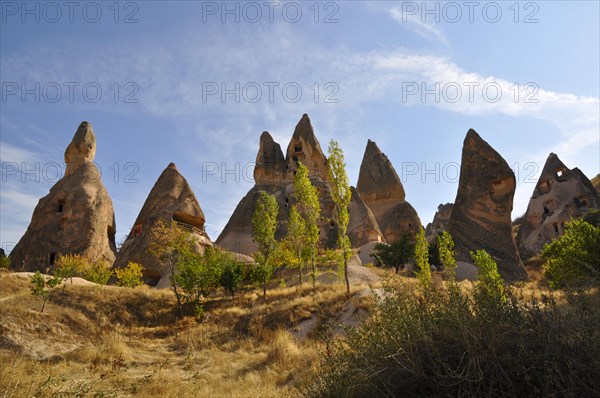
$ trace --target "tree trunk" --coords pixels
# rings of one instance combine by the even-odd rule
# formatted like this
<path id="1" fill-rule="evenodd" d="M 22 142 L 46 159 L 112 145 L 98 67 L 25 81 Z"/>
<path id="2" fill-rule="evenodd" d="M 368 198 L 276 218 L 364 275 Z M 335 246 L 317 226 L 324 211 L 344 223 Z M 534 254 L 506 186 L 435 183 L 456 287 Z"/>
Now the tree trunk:
<path id="1" fill-rule="evenodd" d="M 344 254 L 344 271 L 345 279 L 347 294 L 350 294 L 350 288 L 348 272 L 348 268 L 347 257 L 345 253 Z"/>
<path id="2" fill-rule="evenodd" d="M 175 284 L 173 284 L 173 288 L 176 298 L 178 305 L 179 312 L 182 319 L 184 318 L 182 307 L 181 299 L 179 293 L 177 289 L 177 285 Z"/>
<path id="3" fill-rule="evenodd" d="M 301 252 L 302 251 L 298 250 L 298 257 L 299 261 L 298 265 L 299 269 L 299 285 L 302 285 L 303 279 L 302 281 L 303 276 L 302 273 L 302 269 L 303 265 L 301 257 Z"/>
<path id="4" fill-rule="evenodd" d="M 313 288 L 314 290 L 316 286 L 316 270 L 315 259 L 314 252 L 311 257 L 312 267 L 312 274 L 311 276 Z"/>

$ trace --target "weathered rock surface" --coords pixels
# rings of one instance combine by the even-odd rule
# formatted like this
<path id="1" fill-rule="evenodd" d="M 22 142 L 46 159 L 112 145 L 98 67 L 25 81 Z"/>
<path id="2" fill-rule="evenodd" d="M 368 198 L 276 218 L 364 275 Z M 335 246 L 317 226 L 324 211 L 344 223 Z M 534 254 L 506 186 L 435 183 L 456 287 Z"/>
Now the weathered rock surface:
<path id="1" fill-rule="evenodd" d="M 327 160 L 315 135 L 313 127 L 307 114 L 304 114 L 298 123 L 289 144 L 287 148 L 286 161 L 288 168 L 288 176 L 293 182 L 293 175 L 298 162 L 302 162 L 307 168 L 309 172 L 309 177 L 318 177 L 325 181 L 328 179 Z"/>
<path id="2" fill-rule="evenodd" d="M 25 234 L 11 252 L 12 268 L 25 271 L 47 270 L 52 267 L 58 254 L 76 253 L 85 255 L 92 260 L 105 260 L 112 264 L 116 254 L 115 239 L 116 227 L 112 202 L 101 180 L 100 172 L 92 162 L 96 151 L 96 141 L 92 126 L 86 122 L 82 122 L 65 152 L 65 161 L 68 165 L 66 175 L 51 188 L 49 194 L 39 201 L 33 213 L 31 222 Z"/>
<path id="3" fill-rule="evenodd" d="M 321 210 L 320 237 L 320 244 L 325 247 L 334 247 L 337 241 L 337 219 L 334 203 L 331 196 L 331 189 L 327 179 L 327 160 L 315 135 L 309 117 L 305 114 L 298 123 L 287 149 L 287 157 L 282 161 L 283 155 L 279 146 L 267 132 L 262 134 L 254 172 L 255 178 L 255 185 L 239 203 L 216 242 L 221 248 L 246 255 L 252 255 L 258 247 L 252 240 L 252 215 L 261 190 L 274 195 L 279 205 L 278 228 L 276 235 L 277 240 L 286 235 L 286 226 L 290 208 L 295 202 L 293 195 L 293 180 L 298 161 L 305 164 L 309 172 L 309 177 L 319 192 Z M 378 228 L 369 219 L 368 210 L 362 200 L 358 200 L 350 206 L 351 243 L 356 246 L 377 236 Z M 363 231 L 357 219 L 366 221 Z"/>
<path id="4" fill-rule="evenodd" d="M 254 172 L 254 179 L 256 184 L 263 184 L 267 185 L 272 184 L 277 184 L 286 179 L 286 160 L 279 144 L 273 140 L 272 136 L 266 131 L 261 134 L 259 148 L 256 160 Z"/>
<path id="5" fill-rule="evenodd" d="M 152 239 L 152 232 L 159 222 L 169 225 L 174 222 L 192 232 L 197 239 L 198 243 L 196 248 L 199 253 L 203 253 L 204 247 L 213 245 L 204 229 L 205 217 L 197 199 L 186 179 L 181 175 L 174 164 L 170 163 L 166 169 L 162 172 L 149 194 L 127 238 L 123 244 L 114 267 L 126 267 L 129 261 L 140 263 L 144 268 L 144 277 L 149 283 L 154 284 L 168 271 L 148 252 Z"/>
<path id="6" fill-rule="evenodd" d="M 591 182 L 578 168 L 570 169 L 565 166 L 555 153 L 551 153 L 548 157 L 539 179 L 534 189 L 522 224 L 517 235 L 520 250 L 522 255 L 529 256 L 537 254 L 542 250 L 544 245 L 563 234 L 563 224 L 572 217 L 578 217 L 584 215 L 591 209 L 598 209 L 600 205 L 598 195 Z"/>
<path id="7" fill-rule="evenodd" d="M 600 174 L 597 174 L 591 181 L 593 186 L 595 189 L 598 195 L 600 195 Z"/>
<path id="8" fill-rule="evenodd" d="M 360 169 L 358 182 L 356 188 L 374 215 L 385 240 L 389 243 L 397 241 L 405 234 L 414 236 L 421 227 L 421 222 L 414 208 L 405 199 L 405 192 L 401 182 L 393 166 L 387 157 L 378 147 L 375 142 L 368 140 Z"/>
<path id="9" fill-rule="evenodd" d="M 520 258 L 512 231 L 511 215 L 516 184 L 514 173 L 504 159 L 471 128 L 467 133 L 463 146 L 459 186 L 448 226 L 455 243 L 457 260 L 472 263 L 469 252 L 484 248 L 496 261 L 500 275 L 506 280 L 510 281 L 526 279 L 527 275 Z"/>
<path id="10" fill-rule="evenodd" d="M 351 187 L 352 194 L 349 209 L 350 219 L 347 230 L 347 233 L 353 247 L 360 247 L 370 242 L 376 242 L 383 241 L 383 235 L 375 218 L 372 212 L 356 189 L 357 188 Z"/>
<path id="11" fill-rule="evenodd" d="M 71 142 L 65 150 L 64 158 L 67 166 L 66 169 L 65 176 L 72 174 L 78 167 L 87 162 L 91 162 L 94 160 L 96 151 L 96 139 L 91 126 L 87 122 L 83 122 L 75 134 Z M 90 128 L 82 128 L 83 124 L 87 124 Z"/>
<path id="12" fill-rule="evenodd" d="M 425 233 L 426 237 L 429 242 L 435 240 L 440 233 L 448 229 L 448 225 L 452 211 L 453 205 L 452 203 L 447 203 L 445 204 L 440 204 L 437 210 L 431 223 L 426 226 Z"/>

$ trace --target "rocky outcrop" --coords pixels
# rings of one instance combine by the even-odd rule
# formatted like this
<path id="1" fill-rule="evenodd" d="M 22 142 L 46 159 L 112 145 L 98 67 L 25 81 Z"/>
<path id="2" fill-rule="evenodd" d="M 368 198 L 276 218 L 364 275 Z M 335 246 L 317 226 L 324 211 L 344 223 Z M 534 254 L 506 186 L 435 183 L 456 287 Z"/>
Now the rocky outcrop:
<path id="1" fill-rule="evenodd" d="M 433 221 L 426 226 L 425 233 L 427 240 L 430 242 L 434 241 L 440 233 L 448 229 L 448 225 L 452 211 L 453 205 L 452 203 L 447 203 L 445 204 L 440 204 L 434 216 Z"/>
<path id="2" fill-rule="evenodd" d="M 96 149 L 96 139 L 91 125 L 87 122 L 82 122 L 65 152 L 64 159 L 67 164 L 67 170 L 64 177 L 51 188 L 49 194 L 39 201 L 33 213 L 31 222 L 25 234 L 11 252 L 12 266 L 15 270 L 33 271 L 37 270 L 50 271 L 58 255 L 72 253 L 82 254 L 94 261 L 103 260 L 113 264 L 116 254 L 115 239 L 116 227 L 112 202 L 101 180 L 101 174 L 93 162 Z"/>
<path id="3" fill-rule="evenodd" d="M 598 195 L 600 195 L 600 174 L 597 174 L 591 181 L 593 186 L 595 189 Z"/>
<path id="4" fill-rule="evenodd" d="M 520 258 L 512 231 L 511 215 L 516 184 L 515 175 L 505 160 L 485 141 L 471 128 L 467 134 L 463 144 L 460 178 L 458 190 L 448 225 L 449 230 L 455 242 L 457 261 L 472 262 L 469 252 L 484 248 L 496 261 L 500 275 L 506 280 L 510 281 L 526 279 L 527 275 Z"/>
<path id="5" fill-rule="evenodd" d="M 252 238 L 252 215 L 261 190 L 275 196 L 279 206 L 278 226 L 276 238 L 281 239 L 286 235 L 286 225 L 290 209 L 295 201 L 293 195 L 293 181 L 298 162 L 301 162 L 307 166 L 310 180 L 318 190 L 321 209 L 320 236 L 320 244 L 324 247 L 334 247 L 337 242 L 337 219 L 335 205 L 331 196 L 331 188 L 328 182 L 327 171 L 327 160 L 316 137 L 308 115 L 304 114 L 297 125 L 287 149 L 287 155 L 284 161 L 280 147 L 266 131 L 261 135 L 254 173 L 255 185 L 239 203 L 216 242 L 221 248 L 246 255 L 252 255 L 258 248 Z M 372 239 L 377 239 L 378 227 L 369 218 L 369 210 L 361 199 L 350 205 L 350 225 L 349 232 L 352 244 L 356 246 Z"/>
<path id="6" fill-rule="evenodd" d="M 316 137 L 308 115 L 304 114 L 297 125 L 287 148 L 286 160 L 288 173 L 289 178 L 293 181 L 293 175 L 298 162 L 302 162 L 307 168 L 309 172 L 309 177 L 317 177 L 325 181 L 328 179 L 327 160 Z"/>
<path id="7" fill-rule="evenodd" d="M 375 142 L 368 140 L 363 159 L 361 164 L 358 182 L 356 188 L 374 215 L 385 240 L 389 243 L 397 241 L 405 234 L 414 236 L 421 227 L 421 222 L 415 210 L 405 199 L 405 192 L 401 182 L 393 166 L 385 154 L 381 152 Z"/>
<path id="8" fill-rule="evenodd" d="M 545 244 L 562 235 L 564 223 L 572 217 L 578 217 L 584 215 L 591 209 L 598 209 L 600 202 L 598 195 L 591 182 L 578 168 L 570 169 L 565 166 L 555 153 L 551 153 L 548 157 L 539 179 L 532 194 L 524 219 L 517 235 L 521 255 L 528 256 L 539 254 Z"/>
<path id="9" fill-rule="evenodd" d="M 255 183 L 262 185 L 277 184 L 286 179 L 287 170 L 286 165 L 286 160 L 279 144 L 273 140 L 272 136 L 266 131 L 262 133 L 260 138 L 259 149 L 255 163 L 254 176 Z"/>
<path id="10" fill-rule="evenodd" d="M 375 218 L 372 212 L 356 189 L 357 188 L 351 187 L 351 201 L 349 205 L 349 211 L 350 219 L 347 230 L 348 236 L 353 247 L 360 247 L 370 242 L 379 242 L 383 240 L 383 235 Z"/>
<path id="11" fill-rule="evenodd" d="M 188 230 L 194 235 L 198 242 L 196 249 L 199 253 L 203 253 L 204 247 L 212 244 L 204 229 L 205 217 L 197 199 L 186 179 L 181 175 L 174 164 L 170 163 L 166 169 L 162 172 L 149 194 L 127 238 L 120 249 L 115 267 L 126 267 L 129 261 L 136 262 L 143 265 L 144 279 L 151 284 L 156 284 L 168 271 L 149 252 L 153 230 L 160 221 L 169 226 L 174 223 Z"/>

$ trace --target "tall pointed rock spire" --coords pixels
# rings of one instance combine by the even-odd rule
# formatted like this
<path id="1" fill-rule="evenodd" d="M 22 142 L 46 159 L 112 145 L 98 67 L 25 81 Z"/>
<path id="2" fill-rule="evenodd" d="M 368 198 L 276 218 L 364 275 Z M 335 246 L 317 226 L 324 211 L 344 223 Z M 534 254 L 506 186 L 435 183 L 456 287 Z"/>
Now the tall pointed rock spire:
<path id="1" fill-rule="evenodd" d="M 405 192 L 402 184 L 393 166 L 387 157 L 379 148 L 375 142 L 368 140 L 361 165 L 356 189 L 369 207 L 374 215 L 386 241 L 390 244 L 401 239 L 404 234 L 413 235 L 421 228 L 421 222 L 414 208 L 405 199 Z"/>
<path id="2" fill-rule="evenodd" d="M 152 284 L 157 282 L 161 277 L 165 277 L 168 271 L 149 253 L 153 230 L 160 221 L 169 226 L 174 221 L 194 234 L 198 242 L 197 251 L 202 252 L 204 247 L 212 244 L 204 229 L 205 216 L 195 195 L 187 181 L 179 172 L 174 163 L 170 163 L 161 174 L 151 190 L 127 238 L 123 244 L 114 267 L 125 267 L 129 261 L 137 262 L 143 265 L 145 279 Z"/>
<path id="3" fill-rule="evenodd" d="M 40 270 L 44 271 L 51 270 L 58 255 L 65 254 L 82 254 L 92 260 L 104 260 L 112 264 L 116 255 L 115 239 L 116 227 L 112 202 L 100 178 L 101 173 L 93 162 L 96 149 L 96 140 L 91 124 L 83 121 L 79 126 L 71 142 L 66 149 L 64 157 L 67 164 L 66 175 L 52 187 L 48 195 L 40 199 L 33 213 L 30 225 L 24 235 L 11 253 L 12 267 L 18 270 L 31 271 Z"/>
<path id="4" fill-rule="evenodd" d="M 527 275 L 518 252 L 512 228 L 511 215 L 516 184 L 515 175 L 504 158 L 485 141 L 471 128 L 465 138 L 463 145 L 459 185 L 449 222 L 448 228 L 455 242 L 457 258 L 461 261 L 472 263 L 470 251 L 485 249 L 497 261 L 499 274 L 507 281 L 526 279 Z"/>

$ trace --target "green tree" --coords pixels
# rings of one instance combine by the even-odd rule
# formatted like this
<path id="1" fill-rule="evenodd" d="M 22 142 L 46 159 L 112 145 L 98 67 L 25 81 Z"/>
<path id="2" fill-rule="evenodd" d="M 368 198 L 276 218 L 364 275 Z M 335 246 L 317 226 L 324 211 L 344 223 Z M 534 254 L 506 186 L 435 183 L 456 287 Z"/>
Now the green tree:
<path id="1" fill-rule="evenodd" d="M 233 258 L 229 257 L 226 261 L 223 266 L 222 271 L 220 278 L 220 284 L 226 291 L 230 293 L 232 298 L 234 298 L 235 294 L 238 290 L 243 280 L 244 276 L 245 267 L 244 263 Z"/>
<path id="2" fill-rule="evenodd" d="M 276 242 L 275 235 L 277 228 L 277 219 L 279 207 L 274 196 L 270 195 L 264 191 L 260 191 L 259 196 L 254 211 L 252 219 L 253 231 L 253 238 L 258 245 L 258 249 L 254 256 L 255 262 L 254 268 L 252 274 L 253 279 L 261 284 L 263 290 L 263 294 L 266 298 L 266 290 L 274 272 L 274 268 L 271 256 L 275 248 Z"/>
<path id="3" fill-rule="evenodd" d="M 415 246 L 415 259 L 417 270 L 416 275 L 420 282 L 423 288 L 428 288 L 431 280 L 431 272 L 430 265 L 428 259 L 429 258 L 428 243 L 425 237 L 425 233 L 423 228 L 420 228 L 418 232 L 415 237 L 416 241 Z"/>
<path id="4" fill-rule="evenodd" d="M 444 273 L 449 280 L 454 281 L 456 280 L 456 263 L 454 249 L 454 241 L 449 231 L 444 231 L 438 235 L 437 239 L 439 250 L 439 256 L 441 264 L 443 267 Z"/>
<path id="5" fill-rule="evenodd" d="M 33 285 L 31 289 L 32 294 L 42 299 L 43 300 L 41 310 L 43 314 L 45 306 L 49 298 L 49 289 L 53 288 L 59 284 L 60 284 L 61 280 L 60 278 L 55 276 L 51 278 L 47 278 L 38 271 L 36 271 L 35 274 L 30 277 L 30 280 Z"/>
<path id="6" fill-rule="evenodd" d="M 480 299 L 491 299 L 491 302 L 496 304 L 506 302 L 506 295 L 504 289 L 504 282 L 498 272 L 497 265 L 494 259 L 484 250 L 481 249 L 470 253 L 478 272 L 477 292 Z"/>
<path id="7" fill-rule="evenodd" d="M 315 287 L 316 281 L 316 265 L 315 260 L 319 238 L 320 228 L 318 224 L 321 212 L 317 187 L 312 184 L 308 176 L 308 169 L 299 161 L 294 180 L 294 196 L 297 202 L 297 209 L 305 224 L 305 232 L 304 236 L 306 245 L 307 255 L 311 262 L 311 276 L 313 287 Z"/>
<path id="8" fill-rule="evenodd" d="M 211 290 L 219 286 L 220 279 L 223 267 L 227 259 L 227 255 L 217 248 L 210 247 L 206 247 L 203 254 L 188 250 L 184 251 L 178 260 L 176 272 L 172 277 L 177 285 L 181 288 L 183 299 L 189 302 L 194 302 L 196 306 L 201 305 L 201 299 L 209 294 Z"/>
<path id="9" fill-rule="evenodd" d="M 332 198 L 336 206 L 338 222 L 338 246 L 341 250 L 343 263 L 343 273 L 345 281 L 347 293 L 350 294 L 350 287 L 348 275 L 348 263 L 351 253 L 351 246 L 349 238 L 347 235 L 347 229 L 349 222 L 349 212 L 348 207 L 351 200 L 351 191 L 344 158 L 344 153 L 336 140 L 331 140 L 328 149 L 328 175 L 332 190 Z"/>
<path id="10" fill-rule="evenodd" d="M 582 219 L 573 219 L 564 225 L 564 234 L 560 237 L 544 247 L 541 256 L 546 262 L 545 267 L 552 288 L 564 287 L 590 277 L 600 281 L 600 228 L 596 227 Z"/>
<path id="11" fill-rule="evenodd" d="M 116 269 L 115 272 L 117 279 L 117 285 L 123 287 L 130 287 L 132 288 L 142 284 L 143 272 L 142 274 L 143 267 L 142 265 L 134 262 L 129 261 L 126 267 L 120 269 Z"/>
<path id="12" fill-rule="evenodd" d="M 390 244 L 382 243 L 378 243 L 374 246 L 374 250 L 370 255 L 376 259 L 376 264 L 385 267 L 394 268 L 397 275 L 401 267 L 402 267 L 410 260 L 414 257 L 414 245 L 411 243 L 408 235 L 403 235 L 401 239 Z"/>
<path id="13" fill-rule="evenodd" d="M 149 253 L 160 263 L 167 268 L 171 275 L 170 279 L 170 283 L 176 297 L 180 316 L 183 318 L 182 293 L 178 284 L 179 280 L 176 276 L 178 263 L 181 262 L 184 256 L 189 256 L 194 250 L 196 243 L 196 239 L 192 233 L 173 223 L 169 225 L 160 220 L 152 229 L 149 249 Z"/>
<path id="14" fill-rule="evenodd" d="M 303 278 L 303 269 L 308 260 L 307 258 L 306 241 L 305 237 L 306 229 L 305 223 L 297 209 L 296 205 L 292 205 L 287 223 L 287 234 L 283 241 L 286 248 L 294 254 L 294 258 L 293 265 L 297 266 L 299 274 L 299 284 L 302 284 Z"/>

